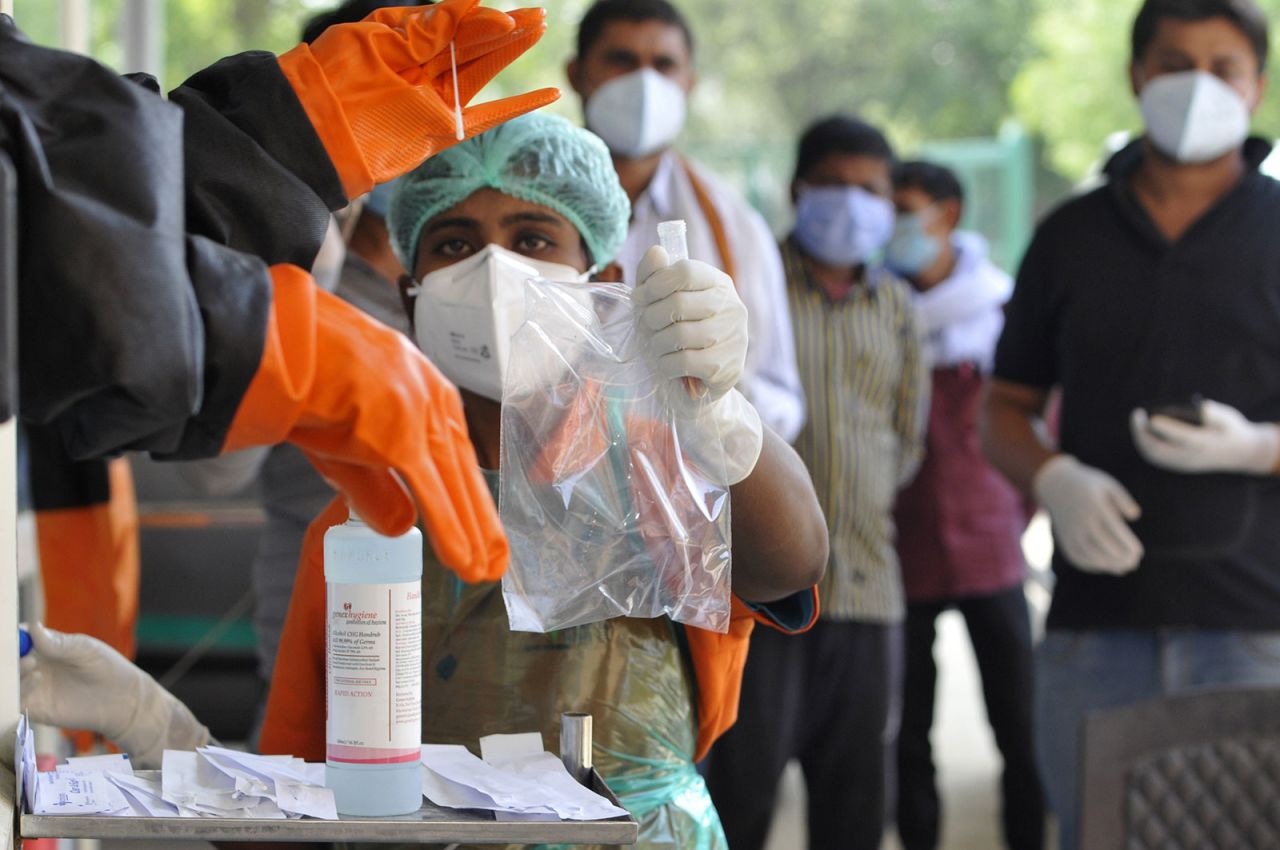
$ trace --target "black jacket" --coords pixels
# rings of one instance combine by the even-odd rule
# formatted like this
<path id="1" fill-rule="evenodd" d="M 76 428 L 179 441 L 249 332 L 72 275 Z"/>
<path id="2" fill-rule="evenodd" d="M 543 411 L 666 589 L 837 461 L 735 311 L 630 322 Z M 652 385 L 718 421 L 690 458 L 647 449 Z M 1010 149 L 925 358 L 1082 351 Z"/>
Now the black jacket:
<path id="1" fill-rule="evenodd" d="M 295 95 L 270 54 L 249 53 L 223 60 L 190 79 L 165 101 L 148 78 L 125 79 L 85 57 L 32 45 L 7 18 L 0 20 L 0 147 L 13 160 L 18 184 L 18 316 L 19 414 L 27 423 L 54 429 L 72 458 L 89 458 L 134 449 L 176 459 L 217 455 L 261 356 L 271 296 L 268 266 L 284 261 L 308 267 L 320 245 L 329 211 L 347 203 L 339 179 Z"/>

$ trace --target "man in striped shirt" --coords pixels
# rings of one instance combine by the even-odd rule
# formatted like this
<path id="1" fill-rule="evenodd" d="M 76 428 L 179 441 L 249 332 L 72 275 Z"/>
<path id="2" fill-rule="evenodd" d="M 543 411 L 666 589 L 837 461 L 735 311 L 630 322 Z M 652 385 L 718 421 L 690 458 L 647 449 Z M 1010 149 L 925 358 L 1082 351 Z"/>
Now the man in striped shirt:
<path id="1" fill-rule="evenodd" d="M 811 473 L 829 525 L 831 555 L 821 590 L 822 618 L 809 634 L 778 641 L 754 634 L 744 679 L 739 721 L 714 749 L 708 779 L 733 849 L 761 848 L 768 831 L 778 779 L 789 758 L 798 758 L 806 776 L 810 847 L 878 848 L 884 827 L 886 751 L 893 741 L 890 705 L 898 702 L 904 600 L 891 516 L 896 493 L 913 476 L 921 458 L 929 385 L 908 286 L 875 262 L 893 230 L 892 151 L 880 131 L 857 119 L 837 115 L 814 124 L 801 138 L 792 190 L 797 212 L 795 229 L 782 245 L 801 379 L 808 402 L 808 419 L 795 445 Z"/>

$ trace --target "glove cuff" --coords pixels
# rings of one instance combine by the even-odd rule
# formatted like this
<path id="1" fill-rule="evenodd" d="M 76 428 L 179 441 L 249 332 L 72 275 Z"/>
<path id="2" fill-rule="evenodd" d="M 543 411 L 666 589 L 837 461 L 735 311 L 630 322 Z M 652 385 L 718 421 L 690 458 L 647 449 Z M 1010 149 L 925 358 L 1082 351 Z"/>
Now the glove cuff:
<path id="1" fill-rule="evenodd" d="M 710 480 L 723 486 L 737 484 L 749 476 L 758 462 L 763 446 L 763 426 L 758 411 L 738 390 L 732 389 L 718 400 L 697 410 L 694 416 L 684 419 L 686 426 L 680 430 L 682 448 L 702 473 Z M 670 385 L 684 392 L 683 383 L 671 380 Z"/>
<path id="2" fill-rule="evenodd" d="M 1074 456 L 1063 453 L 1058 453 L 1041 465 L 1034 475 L 1032 481 L 1032 493 L 1036 501 L 1043 505 L 1051 501 L 1053 494 L 1057 489 L 1056 483 L 1065 477 L 1071 475 L 1082 466 Z"/>
<path id="3" fill-rule="evenodd" d="M 261 361 L 248 389 L 239 404 L 222 450 L 225 453 L 252 446 L 271 445 L 284 441 L 303 412 L 315 381 L 316 365 L 316 323 L 318 291 L 308 273 L 294 266 L 278 265 L 271 267 L 273 291 Z"/>
<path id="4" fill-rule="evenodd" d="M 298 98 L 340 178 L 349 201 L 363 195 L 374 187 L 375 181 L 361 152 L 340 100 L 333 90 L 321 64 L 307 44 L 300 44 L 278 57 L 280 68 Z"/>
<path id="5" fill-rule="evenodd" d="M 1276 472 L 1277 464 L 1280 460 L 1280 426 L 1270 423 L 1254 423 L 1255 433 L 1255 448 L 1250 454 L 1248 461 L 1248 471 L 1258 475 L 1270 475 Z"/>

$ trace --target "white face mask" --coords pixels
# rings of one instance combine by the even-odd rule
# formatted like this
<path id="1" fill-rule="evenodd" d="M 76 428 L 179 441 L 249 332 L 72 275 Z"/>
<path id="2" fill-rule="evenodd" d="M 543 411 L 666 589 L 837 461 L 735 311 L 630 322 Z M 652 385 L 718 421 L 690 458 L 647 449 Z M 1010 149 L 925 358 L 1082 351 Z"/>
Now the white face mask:
<path id="1" fill-rule="evenodd" d="M 1140 95 L 1140 105 L 1149 139 L 1158 150 L 1181 163 L 1199 163 L 1211 161 L 1241 146 L 1247 137 L 1250 122 L 1249 107 L 1238 92 L 1214 75 L 1201 71 L 1187 71 L 1158 76 L 1143 86 Z"/>
<path id="2" fill-rule="evenodd" d="M 612 153 L 629 158 L 640 158 L 656 153 L 669 146 L 682 130 L 686 115 L 686 95 L 674 81 L 650 68 L 643 68 L 607 81 L 594 91 L 585 104 L 586 126 L 603 139 Z"/>
<path id="3" fill-rule="evenodd" d="M 561 282 L 585 282 L 591 276 L 569 266 L 531 259 L 491 244 L 474 255 L 426 275 L 410 293 L 415 295 L 414 316 L 415 338 L 423 353 L 455 384 L 490 399 L 501 401 L 511 339 L 526 317 L 526 282 L 536 277 Z"/>

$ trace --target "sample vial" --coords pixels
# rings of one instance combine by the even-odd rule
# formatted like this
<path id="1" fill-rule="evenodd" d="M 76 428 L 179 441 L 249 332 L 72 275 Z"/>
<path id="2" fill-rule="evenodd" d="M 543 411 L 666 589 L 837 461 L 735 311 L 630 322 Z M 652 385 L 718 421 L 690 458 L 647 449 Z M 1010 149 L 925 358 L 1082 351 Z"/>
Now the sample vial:
<path id="1" fill-rule="evenodd" d="M 327 590 L 326 682 L 327 686 L 326 784 L 334 793 L 338 813 L 361 816 L 388 816 L 416 812 L 422 805 L 420 769 L 421 721 L 421 612 L 422 534 L 415 528 L 396 538 L 380 536 L 351 512 L 347 523 L 329 528 L 324 538 L 324 567 Z"/>
<path id="2" fill-rule="evenodd" d="M 657 228 L 659 243 L 667 253 L 671 263 L 688 259 L 687 238 L 687 226 L 685 220 L 671 220 L 658 223 Z"/>

